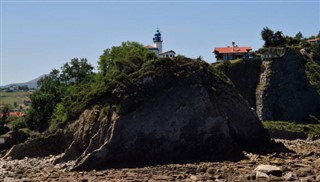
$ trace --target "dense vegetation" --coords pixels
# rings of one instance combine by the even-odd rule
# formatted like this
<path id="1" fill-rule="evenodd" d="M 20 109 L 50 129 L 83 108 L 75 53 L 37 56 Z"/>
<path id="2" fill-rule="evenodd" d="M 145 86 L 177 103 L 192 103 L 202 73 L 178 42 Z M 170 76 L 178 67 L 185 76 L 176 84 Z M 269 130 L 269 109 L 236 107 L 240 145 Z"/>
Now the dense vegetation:
<path id="1" fill-rule="evenodd" d="M 319 63 L 311 62 L 313 61 L 309 61 L 305 64 L 305 68 L 306 74 L 310 83 L 315 87 L 319 94 L 320 94 L 320 65 Z"/>
<path id="2" fill-rule="evenodd" d="M 63 65 L 60 70 L 56 69 L 52 70 L 51 73 L 42 78 L 38 83 L 39 89 L 31 95 L 32 107 L 27 114 L 26 121 L 28 127 L 34 130 L 43 131 L 49 128 L 54 129 L 62 125 L 67 121 L 75 118 L 88 106 L 96 99 L 110 92 L 115 87 L 117 80 L 140 69 L 144 64 L 157 58 L 154 54 L 150 52 L 142 45 L 136 42 L 123 42 L 120 46 L 116 46 L 106 49 L 98 61 L 98 73 L 93 72 L 93 67 L 88 63 L 86 59 L 72 59 L 70 62 Z"/>
<path id="3" fill-rule="evenodd" d="M 305 49 L 306 52 L 310 54 L 311 54 L 311 59 L 320 61 L 320 45 L 318 44 L 311 44 L 306 41 L 309 39 L 320 38 L 320 31 L 317 36 L 304 37 L 301 32 L 298 32 L 294 37 L 288 36 L 283 34 L 282 31 L 274 31 L 267 27 L 265 27 L 261 32 L 261 36 L 264 41 L 264 46 L 265 48 L 284 47 L 294 47 L 300 49 Z"/>
<path id="4" fill-rule="evenodd" d="M 303 133 L 309 136 L 309 137 L 318 136 L 320 135 L 320 123 L 316 124 L 306 124 L 296 123 L 281 121 L 267 121 L 263 122 L 263 124 L 266 129 L 273 130 L 285 131 L 289 132 L 298 133 Z"/>

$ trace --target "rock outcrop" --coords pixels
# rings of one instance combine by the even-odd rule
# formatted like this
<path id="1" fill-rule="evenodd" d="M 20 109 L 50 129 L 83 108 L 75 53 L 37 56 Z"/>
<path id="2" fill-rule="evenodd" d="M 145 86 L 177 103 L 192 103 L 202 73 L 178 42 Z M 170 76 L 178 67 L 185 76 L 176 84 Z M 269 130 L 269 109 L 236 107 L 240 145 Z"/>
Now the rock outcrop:
<path id="1" fill-rule="evenodd" d="M 279 120 L 284 121 L 291 121 L 304 122 L 309 115 L 320 116 L 320 97 L 315 88 L 310 83 L 306 75 L 303 64 L 307 61 L 302 58 L 303 56 L 297 51 L 289 48 L 277 49 L 275 47 L 276 51 L 275 55 L 274 55 L 267 51 L 267 55 L 262 62 L 258 60 L 237 61 L 227 64 L 219 65 L 223 71 L 230 79 L 245 100 L 247 100 L 250 106 L 255 109 L 260 119 L 264 121 L 269 120 L 275 121 Z"/>
<path id="2" fill-rule="evenodd" d="M 64 153 L 54 161 L 55 165 L 68 162 L 73 170 L 82 170 L 141 166 L 168 163 L 182 163 L 200 161 L 209 161 L 238 160 L 244 157 L 243 151 L 258 153 L 268 152 L 269 149 L 275 149 L 266 131 L 263 127 L 257 116 L 226 76 L 205 62 L 200 61 L 176 59 L 172 60 L 168 59 L 159 61 L 144 67 L 137 72 L 117 80 L 117 85 L 113 91 L 95 99 L 85 111 L 80 115 L 78 119 L 70 124 L 64 132 L 68 139 L 63 144 L 71 144 L 67 147 L 62 145 L 63 135 L 55 135 L 45 138 L 32 140 L 14 147 L 5 157 L 20 158 L 24 155 L 32 157 L 49 155 L 51 149 L 56 155 L 58 151 L 66 149 Z M 34 151 L 38 148 L 44 147 L 44 150 Z"/>
<path id="3" fill-rule="evenodd" d="M 261 120 L 271 120 L 275 121 L 279 120 L 288 121 L 304 121 L 308 115 L 319 115 L 320 101 L 320 97 L 315 88 L 311 86 L 307 78 L 302 65 L 299 59 L 298 52 L 293 50 L 287 49 L 284 55 L 278 58 L 273 58 L 265 59 L 262 64 L 261 69 L 260 81 L 258 86 L 256 95 L 257 99 L 257 113 Z"/>
<path id="4" fill-rule="evenodd" d="M 110 104 L 110 98 L 101 98 L 100 102 L 91 108 L 87 109 L 74 124 L 74 139 L 72 143 L 61 157 L 54 162 L 58 163 L 75 160 L 74 170 L 81 170 L 149 165 L 165 163 L 199 161 L 239 160 L 243 157 L 242 150 L 254 152 L 263 152 L 271 143 L 267 134 L 255 113 L 251 110 L 246 101 L 242 98 L 233 85 L 219 77 L 209 65 L 203 62 L 190 61 L 188 62 L 168 61 L 153 72 L 141 70 L 137 77 L 136 82 L 114 90 L 112 94 L 122 98 L 118 104 Z"/>
<path id="5" fill-rule="evenodd" d="M 66 133 L 61 130 L 57 131 L 57 132 L 49 134 L 42 134 L 42 135 L 37 137 L 37 138 L 27 140 L 25 143 L 20 143 L 22 144 L 15 145 L 5 154 L 4 158 L 11 157 L 9 158 L 17 159 L 21 159 L 25 157 L 42 157 L 50 155 L 56 155 L 62 153 L 66 147 L 70 144 L 72 140 L 70 134 Z"/>
<path id="6" fill-rule="evenodd" d="M 230 64 L 229 66 L 224 66 L 223 71 L 230 79 L 244 99 L 248 101 L 249 105 L 253 108 L 256 109 L 256 89 L 260 79 L 260 73 L 261 61 L 255 60 L 249 60 L 245 61 L 239 61 L 235 63 Z"/>

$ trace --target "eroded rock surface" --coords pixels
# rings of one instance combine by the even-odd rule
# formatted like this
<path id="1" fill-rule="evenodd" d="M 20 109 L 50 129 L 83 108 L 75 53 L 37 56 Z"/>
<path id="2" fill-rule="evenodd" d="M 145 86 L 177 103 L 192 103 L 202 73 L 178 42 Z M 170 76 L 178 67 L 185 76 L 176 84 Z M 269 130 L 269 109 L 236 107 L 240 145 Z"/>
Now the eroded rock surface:
<path id="1" fill-rule="evenodd" d="M 304 121 L 308 115 L 319 115 L 320 97 L 315 88 L 311 86 L 304 71 L 303 66 L 300 61 L 297 51 L 287 49 L 282 57 L 266 59 L 262 62 L 259 86 L 258 84 L 256 92 L 257 104 L 257 113 L 261 120 L 278 121 Z"/>
<path id="2" fill-rule="evenodd" d="M 238 160 L 244 157 L 241 151 L 261 152 L 268 148 L 271 143 L 267 134 L 256 115 L 250 108 L 247 103 L 230 83 L 218 77 L 208 65 L 197 62 L 192 62 L 180 67 L 175 63 L 158 74 L 148 75 L 141 77 L 138 83 L 125 88 L 120 88 L 114 91 L 114 95 L 127 95 L 120 103 L 121 112 L 116 112 L 116 106 L 111 104 L 98 105 L 86 110 L 76 122 L 74 140 L 62 157 L 54 161 L 58 163 L 75 160 L 75 165 L 73 169 L 78 170 L 99 169 L 115 167 L 130 167 L 177 162 Z M 100 115 L 102 111 L 106 112 L 104 117 Z M 148 82 L 144 81 L 147 76 Z"/>

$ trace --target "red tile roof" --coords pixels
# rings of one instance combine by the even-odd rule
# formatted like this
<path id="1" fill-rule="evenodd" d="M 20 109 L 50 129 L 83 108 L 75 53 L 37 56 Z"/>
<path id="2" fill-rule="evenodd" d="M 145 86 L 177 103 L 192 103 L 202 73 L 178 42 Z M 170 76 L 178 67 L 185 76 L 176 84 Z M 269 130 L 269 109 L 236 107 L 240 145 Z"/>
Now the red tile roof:
<path id="1" fill-rule="evenodd" d="M 172 52 L 175 54 L 176 53 L 172 50 L 167 50 L 169 51 L 165 51 L 158 54 L 161 54 L 159 55 L 167 53 Z"/>
<path id="2" fill-rule="evenodd" d="M 20 117 L 24 116 L 24 113 L 22 112 L 10 112 L 6 115 L 9 116 L 13 116 Z M 3 115 L 4 114 L 0 114 L 0 119 Z"/>
<path id="3" fill-rule="evenodd" d="M 219 54 L 234 53 L 232 54 L 239 53 L 245 53 L 251 50 L 252 50 L 252 48 L 248 46 L 244 47 L 240 47 L 234 46 L 236 47 L 221 47 L 215 48 L 213 52 L 216 53 L 214 52 L 218 52 Z"/>

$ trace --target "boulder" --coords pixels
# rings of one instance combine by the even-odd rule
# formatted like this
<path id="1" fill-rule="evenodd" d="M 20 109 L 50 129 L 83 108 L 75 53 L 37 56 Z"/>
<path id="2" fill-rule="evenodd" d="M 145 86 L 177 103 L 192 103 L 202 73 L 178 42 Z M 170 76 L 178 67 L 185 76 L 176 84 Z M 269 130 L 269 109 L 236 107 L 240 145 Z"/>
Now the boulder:
<path id="1" fill-rule="evenodd" d="M 260 177 L 269 177 L 269 175 L 278 176 L 276 177 L 281 177 L 282 175 L 282 169 L 280 167 L 271 165 L 261 165 L 257 166 L 254 170 L 256 172 L 256 176 L 257 178 Z"/>
<path id="2" fill-rule="evenodd" d="M 6 152 L 6 153 L 3 158 L 5 158 L 9 157 L 13 159 L 22 159 L 26 157 L 42 157 L 47 156 L 51 154 L 56 155 L 62 153 L 66 147 L 71 143 L 70 139 L 66 133 L 60 130 L 55 133 L 48 134 L 48 133 L 40 135 L 33 139 L 27 140 L 26 142 L 12 146 L 12 148 Z"/>
<path id="3" fill-rule="evenodd" d="M 284 180 L 289 181 L 297 180 L 298 178 L 296 173 L 292 172 L 287 172 L 289 173 L 286 173 L 283 177 Z"/>
<path id="4" fill-rule="evenodd" d="M 139 75 L 135 84 L 114 89 L 113 95 L 126 97 L 120 99 L 120 103 L 116 104 L 110 102 L 110 98 L 101 98 L 100 102 L 85 111 L 76 122 L 74 132 L 74 139 L 72 143 L 61 157 L 54 162 L 58 163 L 75 160 L 74 170 L 82 170 L 123 167 L 133 167 L 166 163 L 202 161 L 216 161 L 229 160 L 234 161 L 244 158 L 242 150 L 261 153 L 270 147 L 271 142 L 267 133 L 256 115 L 232 84 L 228 80 L 206 63 L 200 62 L 186 62 L 182 64 L 174 61 L 151 75 Z M 144 79 L 148 78 L 147 83 Z"/>

